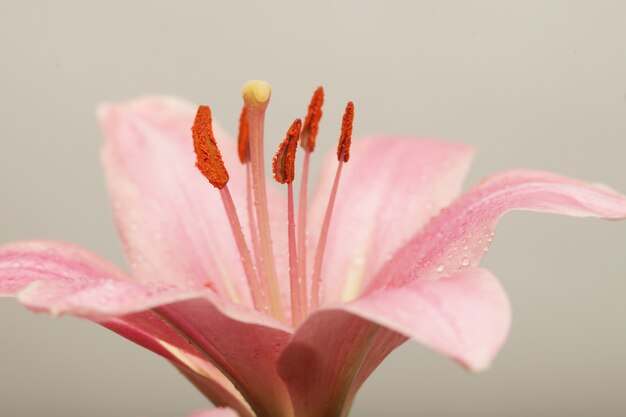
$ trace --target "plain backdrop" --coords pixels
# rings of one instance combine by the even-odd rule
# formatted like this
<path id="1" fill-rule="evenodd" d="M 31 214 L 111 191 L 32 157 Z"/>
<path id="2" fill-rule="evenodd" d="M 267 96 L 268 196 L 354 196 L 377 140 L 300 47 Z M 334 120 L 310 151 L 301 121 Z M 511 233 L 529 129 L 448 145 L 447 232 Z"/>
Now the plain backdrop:
<path id="1" fill-rule="evenodd" d="M 334 148 L 343 105 L 351 98 L 358 108 L 354 135 L 382 133 L 433 137 L 470 143 L 480 149 L 467 186 L 491 172 L 516 167 L 551 170 L 591 181 L 601 181 L 626 192 L 626 2 L 617 1 L 331 1 L 23 1 L 0 1 L 0 243 L 26 238 L 42 237 L 73 241 L 123 265 L 99 164 L 102 137 L 93 113 L 100 100 L 122 100 L 148 93 L 167 93 L 212 105 L 216 116 L 229 131 L 235 132 L 241 103 L 239 87 L 250 78 L 267 79 L 275 87 L 267 124 L 268 150 L 273 150 L 293 117 L 302 116 L 314 87 L 322 84 L 326 90 L 325 116 L 318 141 L 319 150 Z M 485 264 L 500 277 L 512 300 L 515 316 L 510 338 L 490 370 L 474 376 L 416 343 L 407 343 L 384 362 L 364 386 L 353 409 L 353 416 L 626 416 L 626 224 L 528 213 L 513 213 L 504 218 Z M 10 298 L 0 300 L 0 415 L 10 417 L 176 417 L 209 405 L 167 362 L 99 326 L 73 318 L 56 319 L 27 312 Z"/>

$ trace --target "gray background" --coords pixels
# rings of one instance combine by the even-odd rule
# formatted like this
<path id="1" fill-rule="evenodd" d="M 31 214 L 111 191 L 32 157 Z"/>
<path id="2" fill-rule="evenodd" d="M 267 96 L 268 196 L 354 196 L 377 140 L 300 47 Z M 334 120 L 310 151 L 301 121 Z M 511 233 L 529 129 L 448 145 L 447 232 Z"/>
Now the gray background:
<path id="1" fill-rule="evenodd" d="M 0 243 L 28 237 L 45 237 L 74 241 L 121 264 L 122 260 L 99 167 L 98 153 L 102 140 L 93 112 L 100 99 L 120 100 L 147 93 L 171 93 L 211 105 L 224 126 L 234 133 L 240 106 L 239 87 L 250 78 L 268 79 L 275 87 L 267 127 L 272 150 L 294 116 L 302 116 L 313 88 L 322 83 L 328 92 L 319 148 L 334 146 L 343 104 L 350 98 L 358 105 L 356 134 L 383 133 L 421 135 L 464 141 L 480 149 L 469 184 L 495 170 L 516 167 L 547 169 L 589 180 L 600 180 L 626 192 L 626 2 L 531 1 L 527 2 L 454 1 L 432 2 L 284 1 L 177 2 L 173 1 L 0 2 Z M 447 360 L 412 342 L 390 357 L 365 385 L 352 412 L 356 416 L 622 416 L 626 414 L 626 256 L 626 224 L 522 213 L 506 216 L 485 263 L 500 276 L 512 299 L 515 317 L 510 339 L 489 372 L 471 376 Z M 0 416 L 40 416 L 175 417 L 207 405 L 201 396 L 163 360 L 97 326 L 75 319 L 31 315 L 10 299 L 0 300 Z"/>

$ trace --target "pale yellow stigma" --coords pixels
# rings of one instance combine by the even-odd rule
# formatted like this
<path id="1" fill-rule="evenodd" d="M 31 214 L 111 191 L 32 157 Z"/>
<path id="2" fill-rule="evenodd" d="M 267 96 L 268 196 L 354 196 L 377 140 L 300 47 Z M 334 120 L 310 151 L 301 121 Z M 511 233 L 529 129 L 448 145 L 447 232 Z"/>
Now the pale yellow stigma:
<path id="1" fill-rule="evenodd" d="M 271 96 L 271 85 L 265 81 L 259 80 L 251 80 L 244 85 L 241 92 L 244 100 L 247 105 L 251 105 L 262 106 L 266 105 L 269 100 Z"/>

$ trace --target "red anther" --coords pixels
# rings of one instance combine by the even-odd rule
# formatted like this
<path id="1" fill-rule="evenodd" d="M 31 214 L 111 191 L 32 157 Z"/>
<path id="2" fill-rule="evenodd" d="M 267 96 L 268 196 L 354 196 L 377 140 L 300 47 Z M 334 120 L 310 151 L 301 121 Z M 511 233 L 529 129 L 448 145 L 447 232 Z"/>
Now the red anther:
<path id="1" fill-rule="evenodd" d="M 295 160 L 298 141 L 300 137 L 300 133 L 302 125 L 301 119 L 296 119 L 288 130 L 285 138 L 281 144 L 273 160 L 272 168 L 275 180 L 283 184 L 293 182 L 295 175 Z"/>
<path id="2" fill-rule="evenodd" d="M 324 89 L 320 86 L 315 91 L 311 99 L 308 109 L 307 115 L 304 122 L 301 135 L 301 146 L 310 152 L 314 150 L 319 127 L 319 123 L 323 114 L 322 107 L 324 100 Z"/>
<path id="3" fill-rule="evenodd" d="M 339 140 L 337 151 L 338 161 L 348 162 L 350 155 L 350 147 L 351 143 L 352 133 L 354 114 L 354 105 L 352 101 L 347 103 L 343 117 L 341 130 L 341 134 Z"/>
<path id="4" fill-rule="evenodd" d="M 194 144 L 194 148 L 197 158 L 196 166 L 212 185 L 221 190 L 227 183 L 229 179 L 228 173 L 225 167 L 212 130 L 212 119 L 210 107 L 202 105 L 198 109 L 192 129 L 192 133 Z"/>
<path id="5" fill-rule="evenodd" d="M 239 122 L 238 149 L 238 153 L 240 161 L 245 164 L 250 161 L 249 136 L 249 131 L 247 115 L 246 109 L 244 104 L 240 117 Z"/>

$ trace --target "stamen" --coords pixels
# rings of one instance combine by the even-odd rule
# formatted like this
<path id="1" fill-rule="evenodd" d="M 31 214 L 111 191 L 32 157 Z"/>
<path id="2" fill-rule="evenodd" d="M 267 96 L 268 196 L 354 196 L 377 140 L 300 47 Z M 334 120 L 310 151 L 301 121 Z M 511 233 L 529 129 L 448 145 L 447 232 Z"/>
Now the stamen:
<path id="1" fill-rule="evenodd" d="M 249 130 L 248 125 L 247 114 L 245 106 L 243 106 L 240 117 L 239 122 L 238 149 L 238 154 L 240 161 L 244 164 L 250 161 L 249 136 Z"/>
<path id="2" fill-rule="evenodd" d="M 285 138 L 281 144 L 273 160 L 272 170 L 273 170 L 274 179 L 280 183 L 284 184 L 288 184 L 293 182 L 295 175 L 295 160 L 297 145 L 300 134 L 302 123 L 300 119 L 296 119 L 292 124 L 287 133 Z"/>
<path id="3" fill-rule="evenodd" d="M 343 116 L 342 123 L 341 134 L 337 151 L 337 155 L 339 160 L 344 162 L 348 161 L 350 156 L 349 152 L 351 143 L 352 133 L 354 114 L 354 105 L 352 101 L 348 102 Z"/>
<path id="4" fill-rule="evenodd" d="M 242 261 L 244 269 L 250 289 L 250 291 L 255 308 L 260 311 L 269 312 L 269 306 L 253 265 L 251 254 L 247 245 L 231 194 L 227 186 L 220 190 L 223 204 L 229 220 L 231 227 Z"/>
<path id="5" fill-rule="evenodd" d="M 290 286 L 292 321 L 294 328 L 303 320 L 304 316 L 302 297 L 302 289 L 304 286 L 298 273 L 298 260 L 296 248 L 296 237 L 294 208 L 293 183 L 295 175 L 295 157 L 302 124 L 300 119 L 296 119 L 290 127 L 273 160 L 273 170 L 274 178 L 280 183 L 288 185 L 288 226 L 289 260 Z"/>
<path id="6" fill-rule="evenodd" d="M 319 123 L 323 114 L 322 107 L 324 100 L 324 89 L 320 86 L 315 91 L 310 102 L 304 124 L 302 129 L 301 140 L 301 146 L 306 150 L 310 152 L 314 150 L 319 127 Z"/>
<path id="7" fill-rule="evenodd" d="M 301 177 L 298 210 L 298 233 L 297 240 L 299 276 L 302 283 L 302 298 L 300 301 L 304 310 L 303 315 L 307 314 L 308 301 L 307 296 L 307 271 L 306 267 L 307 253 L 307 235 L 306 231 L 307 225 L 307 208 L 309 168 L 310 156 L 314 149 L 319 128 L 319 123 L 323 114 L 322 107 L 324 100 L 324 89 L 320 86 L 315 91 L 310 102 L 301 135 L 300 142 L 305 151 Z"/>
<path id="8" fill-rule="evenodd" d="M 194 142 L 194 148 L 197 158 L 196 166 L 215 188 L 221 189 L 225 186 L 229 179 L 228 173 L 225 167 L 212 130 L 212 117 L 210 108 L 207 106 L 199 106 L 192 130 L 192 134 Z"/>
<path id="9" fill-rule="evenodd" d="M 227 186 L 229 178 L 228 173 L 225 167 L 212 130 L 212 120 L 210 108 L 206 106 L 199 106 L 192 130 L 192 134 L 194 142 L 194 148 L 197 158 L 196 166 L 212 185 L 219 189 L 223 204 L 230 223 L 232 232 L 239 251 L 255 308 L 259 310 L 267 311 L 268 307 L 264 302 L 260 284 L 253 267 L 251 255 L 244 238 L 240 222 L 231 196 Z"/>
<path id="10" fill-rule="evenodd" d="M 349 150 L 351 143 L 352 128 L 354 115 L 354 106 L 352 102 L 348 102 L 343 117 L 341 133 L 337 150 L 338 160 L 339 161 L 328 204 L 320 233 L 314 264 L 312 279 L 311 296 L 311 309 L 315 309 L 319 306 L 320 298 L 321 275 L 325 248 L 327 241 L 330 222 L 339 184 L 343 164 L 349 160 Z"/>
<path id="11" fill-rule="evenodd" d="M 263 154 L 264 146 L 264 123 L 265 111 L 271 95 L 271 88 L 269 84 L 263 81 L 250 81 L 243 86 L 242 93 L 245 103 L 249 132 L 249 144 L 254 204 L 259 233 L 260 250 L 259 263 L 259 270 L 262 283 L 270 297 L 272 313 L 278 319 L 284 321 L 284 312 L 282 306 L 279 289 L 273 252 L 270 228 L 268 206 L 266 192 Z"/>

